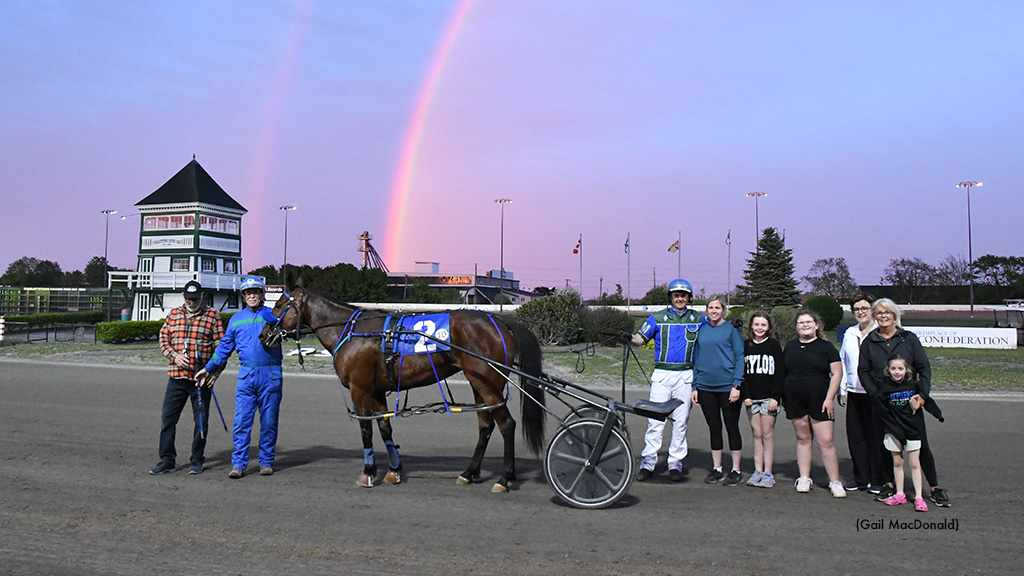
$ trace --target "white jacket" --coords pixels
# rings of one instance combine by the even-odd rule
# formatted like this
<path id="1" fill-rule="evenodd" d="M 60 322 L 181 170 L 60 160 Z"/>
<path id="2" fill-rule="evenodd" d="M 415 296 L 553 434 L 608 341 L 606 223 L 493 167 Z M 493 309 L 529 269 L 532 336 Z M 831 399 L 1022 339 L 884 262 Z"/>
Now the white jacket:
<path id="1" fill-rule="evenodd" d="M 839 394 L 844 395 L 849 393 L 865 394 L 866 392 L 859 381 L 858 368 L 862 339 L 859 327 L 855 325 L 845 331 L 840 353 L 843 370 Z M 877 324 L 873 322 L 872 329 L 877 328 Z"/>

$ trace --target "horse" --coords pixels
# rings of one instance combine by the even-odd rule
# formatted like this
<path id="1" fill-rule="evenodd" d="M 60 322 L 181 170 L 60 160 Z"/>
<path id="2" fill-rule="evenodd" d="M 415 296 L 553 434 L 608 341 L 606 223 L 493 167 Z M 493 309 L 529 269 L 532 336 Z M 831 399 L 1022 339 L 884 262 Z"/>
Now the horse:
<path id="1" fill-rule="evenodd" d="M 333 350 L 333 367 L 343 386 L 349 390 L 354 412 L 359 421 L 364 455 L 364 468 L 356 482 L 362 487 L 373 487 L 376 481 L 377 470 L 373 447 L 372 421 L 376 419 L 387 452 L 389 469 L 383 478 L 387 484 L 397 484 L 403 481 L 401 459 L 393 440 L 391 423 L 387 413 L 386 393 L 432 385 L 461 371 L 471 384 L 475 402 L 482 407 L 478 412 L 478 439 L 472 458 L 457 480 L 461 485 L 478 482 L 487 445 L 496 423 L 504 441 L 503 473 L 491 488 L 494 493 L 507 492 L 510 481 L 515 480 L 515 436 L 516 422 L 506 404 L 504 392 L 511 365 L 520 372 L 521 410 L 524 437 L 533 454 L 539 454 L 544 441 L 545 398 L 543 388 L 522 374 L 538 377 L 542 374 L 541 348 L 538 340 L 528 328 L 510 318 L 472 310 L 456 310 L 449 313 L 449 346 L 434 346 L 434 352 L 400 356 L 386 353 L 389 315 L 369 314 L 330 295 L 303 288 L 299 277 L 277 302 L 272 312 L 279 322 L 264 327 L 260 335 L 260 341 L 269 346 L 279 345 L 285 335 L 298 330 L 300 322 L 308 327 L 327 350 Z"/>

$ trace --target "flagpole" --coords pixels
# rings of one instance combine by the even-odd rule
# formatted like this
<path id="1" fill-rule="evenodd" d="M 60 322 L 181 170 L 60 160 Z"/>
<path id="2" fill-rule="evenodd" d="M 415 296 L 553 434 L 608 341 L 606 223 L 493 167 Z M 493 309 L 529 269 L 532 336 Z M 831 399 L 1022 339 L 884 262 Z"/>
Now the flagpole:
<path id="1" fill-rule="evenodd" d="M 582 259 L 583 255 L 582 240 L 582 232 L 579 238 L 580 251 L 579 256 L 579 276 L 580 298 L 580 303 L 582 306 L 584 301 L 583 294 L 583 287 L 582 274 L 583 270 Z"/>
<path id="2" fill-rule="evenodd" d="M 726 304 L 728 306 L 730 305 L 731 283 L 731 228 L 727 234 L 726 243 L 728 247 L 727 268 Z"/>
<path id="3" fill-rule="evenodd" d="M 628 232 L 625 247 L 627 258 L 627 315 L 630 310 L 630 300 L 631 296 L 630 281 L 630 255 L 629 251 L 630 235 Z"/>
<path id="4" fill-rule="evenodd" d="M 677 241 L 679 247 L 677 251 L 677 277 L 681 277 L 681 231 L 679 231 Z"/>

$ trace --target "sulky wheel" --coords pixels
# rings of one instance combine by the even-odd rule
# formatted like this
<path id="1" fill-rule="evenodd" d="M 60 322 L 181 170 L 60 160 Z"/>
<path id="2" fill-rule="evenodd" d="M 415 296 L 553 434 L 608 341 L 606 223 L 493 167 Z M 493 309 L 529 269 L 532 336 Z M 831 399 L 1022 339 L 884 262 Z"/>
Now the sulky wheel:
<path id="1" fill-rule="evenodd" d="M 556 433 L 549 444 L 545 457 L 544 466 L 545 475 L 550 486 L 562 500 L 574 507 L 592 509 L 603 508 L 611 505 L 627 493 L 633 477 L 634 460 L 630 445 L 624 434 L 617 428 L 612 429 L 605 448 L 591 470 L 587 471 L 586 462 L 603 428 L 603 422 L 596 420 L 577 420 L 566 425 Z"/>
<path id="2" fill-rule="evenodd" d="M 575 412 L 571 412 L 565 416 L 564 424 L 567 425 L 577 420 L 590 419 L 603 421 L 608 413 L 607 409 L 587 404 L 574 407 Z M 618 421 L 616 425 L 618 430 L 622 433 L 628 444 L 631 439 L 623 413 L 616 413 Z"/>

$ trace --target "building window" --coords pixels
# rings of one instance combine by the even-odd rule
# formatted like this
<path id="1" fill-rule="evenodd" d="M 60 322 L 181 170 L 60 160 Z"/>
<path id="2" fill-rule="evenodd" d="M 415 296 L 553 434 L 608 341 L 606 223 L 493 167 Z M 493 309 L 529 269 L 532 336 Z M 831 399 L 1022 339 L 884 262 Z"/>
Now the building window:
<path id="1" fill-rule="evenodd" d="M 226 307 L 230 309 L 239 309 L 239 293 L 230 293 L 226 298 Z"/>
<path id="2" fill-rule="evenodd" d="M 195 226 L 195 215 L 186 215 L 183 222 L 184 228 L 189 229 L 193 229 Z"/>
<path id="3" fill-rule="evenodd" d="M 213 258 L 202 258 L 202 272 L 216 272 L 216 260 Z"/>
<path id="4" fill-rule="evenodd" d="M 148 231 L 157 229 L 157 217 L 146 217 L 144 220 L 144 230 Z"/>
<path id="5" fill-rule="evenodd" d="M 238 235 L 238 221 L 218 218 L 210 216 L 200 216 L 200 222 L 199 226 L 201 230 L 207 230 L 211 231 Z"/>
<path id="6" fill-rule="evenodd" d="M 171 272 L 185 272 L 189 271 L 189 258 L 172 258 Z"/>
<path id="7" fill-rule="evenodd" d="M 236 265 L 235 261 L 227 260 L 224 263 L 224 273 L 229 274 L 236 274 Z"/>

